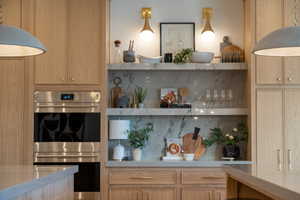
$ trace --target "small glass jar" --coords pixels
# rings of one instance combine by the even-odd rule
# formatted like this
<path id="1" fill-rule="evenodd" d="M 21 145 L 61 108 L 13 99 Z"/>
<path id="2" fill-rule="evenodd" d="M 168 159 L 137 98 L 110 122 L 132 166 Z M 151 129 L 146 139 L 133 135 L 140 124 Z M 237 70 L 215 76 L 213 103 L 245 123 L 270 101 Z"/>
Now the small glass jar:
<path id="1" fill-rule="evenodd" d="M 121 46 L 121 42 L 120 40 L 116 40 L 114 41 L 113 56 L 113 63 L 116 64 L 121 64 L 123 62 L 122 55 Z"/>

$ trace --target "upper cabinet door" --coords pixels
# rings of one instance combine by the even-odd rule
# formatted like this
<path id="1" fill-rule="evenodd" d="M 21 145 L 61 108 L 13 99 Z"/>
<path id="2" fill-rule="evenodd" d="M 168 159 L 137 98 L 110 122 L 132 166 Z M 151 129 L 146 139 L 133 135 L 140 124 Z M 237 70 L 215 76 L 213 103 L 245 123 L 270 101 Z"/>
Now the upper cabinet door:
<path id="1" fill-rule="evenodd" d="M 262 89 L 257 91 L 257 131 L 257 152 L 259 152 L 257 155 L 257 167 L 258 175 L 272 181 L 279 181 L 283 170 L 284 165 L 283 156 L 283 94 L 281 89 Z"/>
<path id="2" fill-rule="evenodd" d="M 98 84 L 104 67 L 102 63 L 103 63 L 104 57 L 102 57 L 101 51 L 104 51 L 103 41 L 102 37 L 105 33 L 103 17 L 103 6 L 101 6 L 101 1 L 97 0 L 69 0 L 69 22 L 68 26 L 70 31 L 69 34 L 69 63 L 68 67 L 69 73 L 69 79 L 72 83 L 81 84 Z"/>
<path id="3" fill-rule="evenodd" d="M 283 0 L 256 0 L 256 36 L 257 42 L 266 35 L 271 32 L 282 27 L 283 25 Z M 276 57 L 268 57 L 256 56 L 256 68 L 257 84 L 283 84 L 283 65 L 282 58 Z"/>
<path id="4" fill-rule="evenodd" d="M 300 84 L 300 57 L 286 57 L 288 58 L 284 58 L 285 64 L 284 62 L 285 76 L 285 83 L 288 84 Z M 287 0 L 283 1 L 285 2 L 285 15 L 284 20 L 285 18 L 284 25 L 287 27 L 296 25 L 295 24 L 295 0 Z M 299 6 L 296 6 L 296 10 L 298 19 L 297 26 L 299 26 L 300 24 L 299 18 L 300 8 Z"/>
<path id="5" fill-rule="evenodd" d="M 45 54 L 35 57 L 34 65 L 35 69 L 35 84 L 58 84 L 65 83 L 66 79 L 67 54 L 67 42 L 68 37 L 67 32 L 67 0 L 33 0 L 34 4 L 33 23 L 33 31 L 37 38 L 45 45 L 48 50 Z"/>
<path id="6" fill-rule="evenodd" d="M 300 104 L 299 105 L 300 99 L 300 89 L 287 89 L 285 93 L 285 113 L 286 111 L 285 118 L 285 130 L 286 152 L 287 170 L 291 173 L 299 173 L 300 169 L 300 148 L 299 144 L 300 138 Z"/>

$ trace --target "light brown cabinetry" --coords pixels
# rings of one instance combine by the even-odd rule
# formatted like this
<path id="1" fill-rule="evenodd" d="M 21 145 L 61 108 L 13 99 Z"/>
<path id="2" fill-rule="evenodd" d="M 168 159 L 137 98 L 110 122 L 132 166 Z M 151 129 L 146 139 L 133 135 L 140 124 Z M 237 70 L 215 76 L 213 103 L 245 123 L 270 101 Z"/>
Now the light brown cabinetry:
<path id="1" fill-rule="evenodd" d="M 187 188 L 183 188 L 181 194 L 181 200 L 226 200 L 227 198 L 226 194 L 226 190 L 218 189 L 207 188 L 199 187 L 189 187 Z"/>
<path id="2" fill-rule="evenodd" d="M 257 153 L 257 160 L 258 174 L 267 178 L 272 178 L 277 179 L 280 175 L 282 171 L 283 163 L 283 137 L 282 133 L 283 127 L 283 93 L 281 89 L 262 89 L 257 91 L 257 108 L 256 106 L 257 114 Z"/>
<path id="3" fill-rule="evenodd" d="M 32 157 L 31 150 L 25 147 L 32 147 L 31 143 L 32 141 L 31 133 L 28 133 L 26 128 L 29 123 L 29 119 L 27 117 L 28 109 L 28 94 L 30 90 L 30 86 L 28 82 L 28 69 L 26 65 L 26 60 L 22 58 L 14 59 L 1 59 L 0 60 L 0 165 L 6 165 L 23 164 L 28 161 L 27 159 Z M 3 0 L 1 3 L 3 20 L 4 24 L 21 27 L 21 16 L 22 0 Z M 30 138 L 30 143 L 28 139 L 28 138 Z"/>
<path id="4" fill-rule="evenodd" d="M 135 187 L 122 187 L 114 186 L 110 188 L 109 195 L 109 200 L 120 200 L 118 199 L 127 200 L 175 200 L 176 198 L 176 189 L 173 187 L 168 187 L 164 188 L 160 187 L 147 188 Z"/>
<path id="5" fill-rule="evenodd" d="M 290 84 L 292 85 L 296 84 L 300 84 L 300 57 L 286 57 L 288 58 L 284 58 L 284 66 L 285 76 L 284 74 L 285 82 L 286 84 Z M 284 19 L 284 25 L 285 27 L 294 26 L 295 24 L 295 0 L 284 0 L 284 14 L 285 12 Z M 296 10 L 297 14 L 297 16 L 300 11 L 300 7 L 296 5 Z M 300 24 L 300 22 L 297 18 L 298 24 L 297 22 L 298 27 Z"/>
<path id="6" fill-rule="evenodd" d="M 258 41 L 271 32 L 282 27 L 283 25 L 283 0 L 257 0 L 256 3 L 256 40 Z M 258 84 L 283 84 L 283 65 L 282 58 L 276 57 L 268 57 L 256 56 L 256 80 Z"/>
<path id="7" fill-rule="evenodd" d="M 208 200 L 225 200 L 227 197 L 226 189 L 227 181 L 227 177 L 225 173 L 222 169 L 216 168 L 186 169 L 178 169 L 170 168 L 172 169 L 160 168 L 132 168 L 128 169 L 120 168 L 114 168 L 109 170 L 109 200 L 116 200 L 120 198 L 126 200 L 128 199 L 133 200 Z"/>
<path id="8" fill-rule="evenodd" d="M 109 192 L 109 200 L 121 200 L 119 199 L 126 200 L 140 200 L 141 196 L 142 195 L 140 190 L 138 188 L 126 187 L 110 187 Z"/>
<path id="9" fill-rule="evenodd" d="M 293 173 L 299 173 L 300 171 L 300 145 L 299 147 L 300 136 L 300 89 L 286 89 L 285 92 L 285 141 L 286 165 L 288 172 Z"/>
<path id="10" fill-rule="evenodd" d="M 49 49 L 46 54 L 36 57 L 34 62 L 35 74 L 35 84 L 99 84 L 101 77 L 101 70 L 103 63 L 101 53 L 104 49 L 102 38 L 104 33 L 101 29 L 103 21 L 101 11 L 101 1 L 97 0 L 42 0 L 30 0 L 32 12 L 32 31 L 45 45 Z"/>
<path id="11" fill-rule="evenodd" d="M 256 0 L 256 31 L 255 33 L 256 37 L 256 41 L 258 41 L 267 34 L 275 30 L 283 27 L 294 26 L 295 21 L 294 16 L 295 3 L 294 0 Z M 287 85 L 291 85 L 300 84 L 300 57 L 279 58 L 281 57 L 268 57 L 256 56 L 256 80 L 257 84 L 263 84 L 268 85 L 273 84 L 280 85 L 284 84 Z M 300 8 L 296 7 L 298 13 L 300 12 Z"/>
<path id="12" fill-rule="evenodd" d="M 183 200 L 193 200 L 197 199 L 202 200 L 213 200 L 213 190 L 208 188 L 201 188 L 196 187 L 192 188 L 184 188 L 182 189 L 181 198 Z"/>
<path id="13" fill-rule="evenodd" d="M 259 89 L 257 92 L 257 146 L 258 156 L 257 160 L 258 170 L 258 174 L 269 179 L 276 181 L 280 181 L 281 173 L 296 173 L 300 171 L 300 149 L 298 143 L 300 139 L 299 133 L 300 129 L 299 120 L 300 122 L 300 89 Z"/>
<path id="14" fill-rule="evenodd" d="M 158 187 L 154 188 L 145 188 L 142 190 L 143 196 L 142 200 L 176 200 L 176 191 L 175 187 Z"/>
<path id="15" fill-rule="evenodd" d="M 25 107 L 24 109 L 25 89 L 25 78 L 24 61 L 23 59 L 17 60 L 2 60 L 1 58 L 0 63 L 0 112 L 0 164 L 22 164 L 23 160 L 24 146 L 24 137 L 25 139 L 24 131 L 24 115 Z"/>

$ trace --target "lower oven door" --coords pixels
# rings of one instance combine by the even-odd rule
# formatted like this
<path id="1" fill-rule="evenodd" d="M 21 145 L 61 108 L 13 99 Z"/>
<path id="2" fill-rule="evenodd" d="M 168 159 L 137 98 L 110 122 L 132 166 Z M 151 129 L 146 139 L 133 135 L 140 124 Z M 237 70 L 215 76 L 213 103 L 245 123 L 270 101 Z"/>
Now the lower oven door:
<path id="1" fill-rule="evenodd" d="M 96 200 L 100 199 L 100 162 L 35 162 L 34 165 L 49 165 L 62 165 L 66 166 L 67 165 L 76 165 L 79 167 L 79 171 L 74 176 L 74 186 L 75 198 L 73 199 L 80 200 Z"/>

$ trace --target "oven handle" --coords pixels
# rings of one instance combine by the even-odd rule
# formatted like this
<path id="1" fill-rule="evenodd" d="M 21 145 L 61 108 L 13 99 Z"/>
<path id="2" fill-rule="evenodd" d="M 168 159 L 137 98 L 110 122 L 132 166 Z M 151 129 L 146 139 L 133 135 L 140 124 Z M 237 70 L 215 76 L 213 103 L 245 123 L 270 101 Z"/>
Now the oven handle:
<path id="1" fill-rule="evenodd" d="M 97 105 L 85 105 L 87 106 L 83 105 L 76 106 L 74 105 L 38 105 L 35 107 L 40 108 L 96 108 L 99 106 Z"/>
<path id="2" fill-rule="evenodd" d="M 97 157 L 100 155 L 36 155 L 36 158 L 78 158 L 85 157 L 83 158 L 93 157 Z"/>

